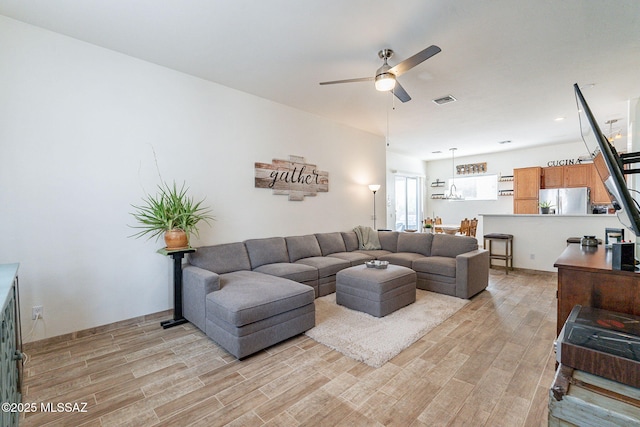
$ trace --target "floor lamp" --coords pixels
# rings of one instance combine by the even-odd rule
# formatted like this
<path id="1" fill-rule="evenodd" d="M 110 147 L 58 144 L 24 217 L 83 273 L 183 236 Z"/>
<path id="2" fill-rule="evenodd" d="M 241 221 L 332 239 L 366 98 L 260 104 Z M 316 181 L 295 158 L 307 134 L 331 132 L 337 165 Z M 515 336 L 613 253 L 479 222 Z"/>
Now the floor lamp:
<path id="1" fill-rule="evenodd" d="M 370 186 L 369 184 L 369 188 L 373 193 L 373 228 L 375 231 L 376 227 L 376 211 L 375 196 L 376 192 L 382 187 L 378 184 L 371 184 Z"/>

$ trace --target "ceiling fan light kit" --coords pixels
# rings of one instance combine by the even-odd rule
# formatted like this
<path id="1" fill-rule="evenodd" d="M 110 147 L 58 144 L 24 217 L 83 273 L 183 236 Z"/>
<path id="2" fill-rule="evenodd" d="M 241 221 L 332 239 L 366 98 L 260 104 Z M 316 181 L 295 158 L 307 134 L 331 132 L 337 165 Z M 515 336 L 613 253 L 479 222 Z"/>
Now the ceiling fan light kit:
<path id="1" fill-rule="evenodd" d="M 395 87 L 396 83 L 395 75 L 388 71 L 392 68 L 387 64 L 387 59 L 393 55 L 393 50 L 389 49 L 384 49 L 378 52 L 378 56 L 384 60 L 384 64 L 376 71 L 375 84 L 376 90 L 381 91 L 387 91 L 391 90 Z"/>
<path id="2" fill-rule="evenodd" d="M 396 83 L 395 76 L 389 73 L 383 73 L 375 76 L 375 84 L 376 90 L 381 91 L 387 91 L 391 90 L 395 87 Z"/>

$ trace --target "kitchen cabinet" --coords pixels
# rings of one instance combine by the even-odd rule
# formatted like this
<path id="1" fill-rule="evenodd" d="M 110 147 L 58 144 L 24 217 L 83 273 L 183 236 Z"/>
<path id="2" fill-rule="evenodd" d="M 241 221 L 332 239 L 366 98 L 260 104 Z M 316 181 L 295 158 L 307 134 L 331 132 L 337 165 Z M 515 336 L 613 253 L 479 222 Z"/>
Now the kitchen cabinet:
<path id="1" fill-rule="evenodd" d="M 539 212 L 538 199 L 514 199 L 514 214 L 538 214 Z"/>
<path id="2" fill-rule="evenodd" d="M 560 188 L 564 187 L 564 166 L 555 166 L 553 167 L 547 167 L 543 168 L 543 188 L 548 189 L 556 188 Z"/>
<path id="3" fill-rule="evenodd" d="M 595 164 L 591 164 L 591 203 L 595 205 L 607 205 L 611 204 L 611 200 L 607 191 L 599 175 Z"/>
<path id="4" fill-rule="evenodd" d="M 591 179 L 591 170 L 592 164 L 577 164 L 579 165 L 564 166 L 564 187 L 570 188 L 575 187 L 589 187 Z"/>
<path id="5" fill-rule="evenodd" d="M 577 165 L 573 165 L 546 167 L 542 170 L 543 175 L 542 188 L 548 189 L 557 188 L 590 187 L 592 164 L 579 164 Z"/>
<path id="6" fill-rule="evenodd" d="M 538 196 L 541 185 L 542 167 L 529 167 L 525 168 L 514 169 L 514 214 L 535 214 L 539 213 L 538 204 Z"/>

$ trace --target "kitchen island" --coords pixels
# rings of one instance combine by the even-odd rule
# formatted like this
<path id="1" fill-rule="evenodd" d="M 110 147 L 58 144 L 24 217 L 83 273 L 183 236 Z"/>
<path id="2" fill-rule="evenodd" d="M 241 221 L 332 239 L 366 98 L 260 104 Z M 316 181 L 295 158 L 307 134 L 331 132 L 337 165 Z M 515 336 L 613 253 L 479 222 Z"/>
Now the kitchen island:
<path id="1" fill-rule="evenodd" d="M 490 233 L 504 233 L 513 235 L 513 268 L 520 268 L 555 272 L 554 263 L 567 246 L 567 237 L 581 237 L 585 235 L 593 235 L 605 242 L 605 228 L 623 228 L 625 235 L 625 240 L 635 241 L 635 235 L 621 224 L 616 215 L 599 215 L 591 214 L 579 215 L 501 214 L 480 214 L 481 224 L 477 237 L 480 244 L 483 240 L 482 235 Z"/>

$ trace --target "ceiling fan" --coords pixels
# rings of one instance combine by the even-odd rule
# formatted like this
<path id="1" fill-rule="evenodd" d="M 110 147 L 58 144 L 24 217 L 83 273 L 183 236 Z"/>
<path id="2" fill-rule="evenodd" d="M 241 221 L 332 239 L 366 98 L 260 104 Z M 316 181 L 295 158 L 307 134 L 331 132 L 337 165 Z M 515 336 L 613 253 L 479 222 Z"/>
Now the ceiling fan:
<path id="1" fill-rule="evenodd" d="M 387 91 L 392 90 L 394 94 L 400 101 L 406 102 L 412 99 L 396 79 L 398 77 L 414 67 L 440 52 L 441 50 L 438 46 L 432 45 L 396 65 L 392 67 L 388 65 L 387 60 L 395 53 L 390 49 L 384 49 L 378 52 L 378 56 L 384 60 L 384 64 L 377 70 L 374 77 L 367 77 L 341 80 L 320 82 L 320 85 L 324 85 L 356 82 L 371 81 L 375 81 L 375 86 L 378 91 Z"/>

